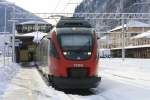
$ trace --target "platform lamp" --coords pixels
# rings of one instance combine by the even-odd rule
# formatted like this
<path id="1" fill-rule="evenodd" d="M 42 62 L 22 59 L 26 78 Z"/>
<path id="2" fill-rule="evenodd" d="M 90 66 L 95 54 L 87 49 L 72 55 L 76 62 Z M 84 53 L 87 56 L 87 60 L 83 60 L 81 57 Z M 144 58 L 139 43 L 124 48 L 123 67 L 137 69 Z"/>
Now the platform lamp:
<path id="1" fill-rule="evenodd" d="M 13 31 L 12 40 L 12 62 L 15 62 L 15 35 L 16 29 L 15 28 L 16 22 L 19 22 L 16 20 L 8 20 L 11 21 L 13 24 L 12 33 Z"/>

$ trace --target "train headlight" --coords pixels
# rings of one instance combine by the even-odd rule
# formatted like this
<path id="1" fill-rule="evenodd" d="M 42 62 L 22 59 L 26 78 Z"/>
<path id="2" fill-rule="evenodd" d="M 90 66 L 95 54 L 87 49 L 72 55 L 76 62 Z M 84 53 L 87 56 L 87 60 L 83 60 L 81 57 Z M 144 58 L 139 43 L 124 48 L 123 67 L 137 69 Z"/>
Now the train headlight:
<path id="1" fill-rule="evenodd" d="M 91 52 L 88 52 L 88 55 L 91 55 Z"/>
<path id="2" fill-rule="evenodd" d="M 63 52 L 64 55 L 67 55 L 67 52 Z"/>

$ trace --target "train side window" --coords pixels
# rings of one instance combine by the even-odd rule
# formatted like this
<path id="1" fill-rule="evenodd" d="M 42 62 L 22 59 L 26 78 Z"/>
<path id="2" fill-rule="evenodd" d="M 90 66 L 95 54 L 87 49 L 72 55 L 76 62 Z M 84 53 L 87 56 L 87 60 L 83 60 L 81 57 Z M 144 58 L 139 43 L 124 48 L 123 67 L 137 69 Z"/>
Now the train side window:
<path id="1" fill-rule="evenodd" d="M 58 58 L 58 54 L 56 49 L 54 45 L 54 43 L 50 42 L 50 56 L 57 58 Z"/>

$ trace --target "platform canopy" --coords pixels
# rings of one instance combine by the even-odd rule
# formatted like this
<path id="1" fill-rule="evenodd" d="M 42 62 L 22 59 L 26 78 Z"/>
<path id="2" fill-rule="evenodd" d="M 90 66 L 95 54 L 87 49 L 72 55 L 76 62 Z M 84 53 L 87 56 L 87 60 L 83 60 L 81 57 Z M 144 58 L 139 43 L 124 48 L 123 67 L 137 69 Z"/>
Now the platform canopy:
<path id="1" fill-rule="evenodd" d="M 24 34 L 16 34 L 15 37 L 33 37 L 33 42 L 38 43 L 40 42 L 43 37 L 47 35 L 47 33 L 39 32 L 41 31 L 35 31 L 37 32 L 33 32 Z"/>

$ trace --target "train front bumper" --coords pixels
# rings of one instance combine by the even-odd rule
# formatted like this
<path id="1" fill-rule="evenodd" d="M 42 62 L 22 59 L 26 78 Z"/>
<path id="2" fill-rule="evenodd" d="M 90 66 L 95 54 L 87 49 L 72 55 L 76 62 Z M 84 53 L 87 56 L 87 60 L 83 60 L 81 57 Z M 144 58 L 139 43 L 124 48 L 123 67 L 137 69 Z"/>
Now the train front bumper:
<path id="1" fill-rule="evenodd" d="M 55 85 L 55 87 L 62 89 L 83 89 L 96 88 L 100 81 L 101 81 L 101 77 L 97 77 L 83 78 L 67 78 L 53 77 L 53 81 Z"/>

